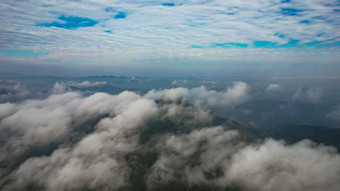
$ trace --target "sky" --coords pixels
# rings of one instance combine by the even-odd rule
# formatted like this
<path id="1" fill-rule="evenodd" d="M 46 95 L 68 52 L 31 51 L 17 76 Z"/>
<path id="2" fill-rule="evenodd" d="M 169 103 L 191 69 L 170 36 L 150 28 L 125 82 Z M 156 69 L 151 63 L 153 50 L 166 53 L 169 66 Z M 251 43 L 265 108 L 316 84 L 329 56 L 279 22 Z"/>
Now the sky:
<path id="1" fill-rule="evenodd" d="M 142 74 L 165 73 L 182 71 L 184 73 L 221 73 L 236 72 L 259 75 L 265 74 L 301 76 L 337 76 L 340 72 L 339 62 L 340 58 L 340 0 L 254 0 L 250 1 L 234 0 L 177 0 L 171 1 L 135 0 L 115 0 L 111 1 L 101 0 L 50 0 L 46 1 L 30 0 L 0 0 L 0 63 L 1 71 L 10 72 L 46 73 L 59 75 L 64 74 L 98 74 L 133 73 Z"/>

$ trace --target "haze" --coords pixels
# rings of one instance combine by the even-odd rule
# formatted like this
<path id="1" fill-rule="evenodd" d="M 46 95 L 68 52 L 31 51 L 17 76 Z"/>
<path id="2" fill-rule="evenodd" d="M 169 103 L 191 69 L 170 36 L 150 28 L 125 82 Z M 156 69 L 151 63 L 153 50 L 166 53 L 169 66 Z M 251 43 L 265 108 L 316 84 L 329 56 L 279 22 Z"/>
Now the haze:
<path id="1" fill-rule="evenodd" d="M 32 0 L 0 0 L 0 190 L 15 191 L 190 191 L 340 191 L 340 183 L 340 0 L 228 0 L 181 0 L 165 1 L 143 0 L 95 0 L 42 1 Z"/>

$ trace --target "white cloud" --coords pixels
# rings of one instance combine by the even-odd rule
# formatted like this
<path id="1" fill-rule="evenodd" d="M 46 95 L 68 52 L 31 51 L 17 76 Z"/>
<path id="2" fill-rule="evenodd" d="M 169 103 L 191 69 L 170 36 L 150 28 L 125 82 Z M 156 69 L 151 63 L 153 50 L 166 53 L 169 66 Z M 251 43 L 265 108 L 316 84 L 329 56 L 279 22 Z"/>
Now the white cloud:
<path id="1" fill-rule="evenodd" d="M 0 109 L 1 107 L 0 114 L 0 119 L 1 119 L 15 112 L 16 110 L 16 105 L 11 103 L 7 103 L 9 102 L 0 104 Z"/>
<path id="2" fill-rule="evenodd" d="M 85 81 L 78 83 L 72 81 L 66 84 L 69 86 L 72 86 L 80 88 L 94 87 L 98 86 L 102 86 L 108 84 L 105 81 L 101 82 L 97 82 L 99 81 L 95 82 Z"/>
<path id="3" fill-rule="evenodd" d="M 68 136 L 65 132 L 69 128 L 71 120 L 79 120 L 84 121 L 89 117 L 93 118 L 101 114 L 107 113 L 111 113 L 110 117 L 104 118 L 96 125 L 96 130 L 92 133 L 82 139 L 76 145 L 55 150 L 50 157 L 34 158 L 26 161 L 12 176 L 16 181 L 14 185 L 10 185 L 5 189 L 19 189 L 26 184 L 30 182 L 34 182 L 45 187 L 49 190 L 80 190 L 85 187 L 92 189 L 98 189 L 104 186 L 107 189 L 116 189 L 125 185 L 130 171 L 124 161 L 124 156 L 138 148 L 138 140 L 136 136 L 136 128 L 143 124 L 144 121 L 157 114 L 157 108 L 154 101 L 142 98 L 131 92 L 124 92 L 116 96 L 112 96 L 102 93 L 98 93 L 86 98 L 80 98 L 77 94 L 71 92 L 62 95 L 52 96 L 46 100 L 42 101 L 34 101 L 28 102 L 16 113 L 2 121 L 2 125 L 15 130 L 19 128 L 25 128 L 24 135 L 16 141 L 23 140 L 25 136 L 29 136 L 31 132 L 38 136 L 33 140 L 24 144 L 33 144 L 35 140 L 41 143 L 50 142 L 62 136 Z M 15 116 L 29 109 L 26 109 L 32 105 L 36 106 L 41 105 L 44 109 L 34 109 L 42 113 L 28 112 L 21 116 L 20 120 Z M 59 116 L 55 111 L 62 112 Z M 31 128 L 29 123 L 36 126 Z M 19 124 L 22 120 L 26 124 Z M 37 117 L 32 119 L 32 115 Z M 34 176 L 29 175 L 34 172 Z M 45 169 L 40 171 L 36 169 Z"/>
<path id="4" fill-rule="evenodd" d="M 135 100 L 140 99 L 138 95 L 131 92 L 124 92 L 118 95 L 113 96 L 103 93 L 97 93 L 83 99 L 78 93 L 72 92 L 67 93 L 52 95 L 44 100 L 28 100 L 22 103 L 14 104 L 1 104 L 2 108 L 7 109 L 2 111 L 2 118 L 0 125 L 0 129 L 3 133 L 7 131 L 13 132 L 13 136 L 7 137 L 7 142 L 1 148 L 1 161 L 17 157 L 23 153 L 28 148 L 35 146 L 45 146 L 51 143 L 63 141 L 71 133 L 72 129 L 87 122 L 106 114 L 113 115 L 118 112 L 121 112 L 125 105 Z M 13 148 L 9 152 L 8 148 Z"/>
<path id="5" fill-rule="evenodd" d="M 66 87 L 65 87 L 64 83 L 62 83 L 56 82 L 53 87 L 51 91 L 50 90 L 51 94 L 61 94 L 65 92 L 66 91 Z"/>
<path id="6" fill-rule="evenodd" d="M 9 85 L 11 84 L 10 82 L 8 85 L 3 87 L 8 93 L 0 95 L 0 101 L 10 101 L 15 100 L 26 99 L 32 97 L 38 97 L 41 96 L 37 93 L 33 93 L 27 90 L 26 86 L 23 84 L 19 83 L 15 83 L 14 87 L 13 85 Z"/>
<path id="7" fill-rule="evenodd" d="M 157 147 L 161 150 L 161 155 L 151 169 L 149 173 L 147 181 L 149 188 L 153 188 L 163 184 L 179 181 L 185 182 L 190 185 L 197 185 L 204 184 L 217 186 L 221 188 L 226 188 L 235 185 L 243 190 L 267 191 L 274 190 L 284 191 L 289 190 L 337 190 L 340 185 L 338 181 L 340 164 L 340 157 L 335 148 L 317 145 L 307 140 L 302 141 L 296 144 L 288 146 L 281 142 L 268 139 L 262 143 L 246 143 L 241 140 L 238 131 L 229 131 L 219 127 L 212 127 L 199 130 L 195 130 L 188 134 L 174 135 L 168 137 Z"/>
<path id="8" fill-rule="evenodd" d="M 267 88 L 266 87 L 266 91 L 275 91 L 280 89 L 282 87 L 278 84 L 269 84 Z"/>
<path id="9" fill-rule="evenodd" d="M 268 140 L 261 145 L 255 146 L 249 146 L 243 149 L 233 157 L 230 169 L 227 174 L 227 177 L 233 182 L 246 189 L 266 191 L 275 190 L 281 191 L 296 190 L 310 190 L 314 191 L 323 190 L 337 190 L 340 185 L 338 181 L 339 175 L 340 156 L 336 153 L 336 149 L 322 146 L 317 146 L 313 143 L 309 141 L 303 141 L 291 146 L 287 146 L 280 142 Z M 325 174 L 322 172 L 328 172 Z"/>
<path id="10" fill-rule="evenodd" d="M 323 90 L 320 88 L 298 88 L 293 96 L 293 99 L 296 100 L 304 101 L 316 104 L 321 102 L 321 97 L 323 93 Z"/>
<path id="11" fill-rule="evenodd" d="M 130 176 L 138 169 L 131 168 L 131 163 L 137 165 L 145 159 L 139 161 L 138 155 L 145 156 L 152 167 L 140 166 L 147 173 L 142 178 L 149 188 L 155 188 L 159 185 L 179 181 L 189 185 L 210 185 L 223 189 L 232 186 L 247 190 L 263 191 L 270 190 L 337 190 L 339 186 L 340 156 L 335 148 L 318 145 L 306 140 L 290 146 L 273 139 L 245 141 L 243 131 L 229 130 L 227 125 L 213 126 L 212 116 L 209 112 L 196 107 L 180 97 L 186 98 L 198 104 L 213 106 L 224 104 L 223 107 L 229 107 L 247 97 L 248 85 L 243 82 L 236 82 L 233 86 L 222 92 L 211 91 L 203 87 L 190 89 L 180 88 L 157 91 L 151 91 L 144 96 L 127 91 L 117 95 L 98 93 L 85 97 L 75 92 L 55 94 L 43 100 L 27 100 L 21 103 L 6 103 L 1 105 L 0 115 L 1 119 L 0 128 L 1 133 L 7 133 L 0 148 L 0 161 L 9 165 L 0 167 L 0 185 L 2 190 L 21 190 L 29 186 L 50 190 L 82 190 L 87 189 L 120 190 L 131 187 Z M 45 148 L 54 142 L 62 143 L 48 155 L 26 156 L 22 154 L 30 148 L 38 147 Z M 72 142 L 67 139 L 80 133 L 75 128 L 94 120 L 99 119 L 92 127 L 93 129 Z M 148 158 L 150 153 L 157 156 Z"/>
<path id="12" fill-rule="evenodd" d="M 198 106 L 204 106 L 210 108 L 215 107 L 228 106 L 232 106 L 239 103 L 243 102 L 248 97 L 249 85 L 243 82 L 234 82 L 232 87 L 230 87 L 223 92 L 219 92 L 212 90 L 208 90 L 205 86 L 190 89 L 181 87 L 177 88 L 164 90 L 160 91 L 152 90 L 147 93 L 145 97 L 154 99 L 158 99 L 162 98 L 166 99 L 175 100 L 179 98 L 185 98 L 189 100 Z"/>
<path id="13" fill-rule="evenodd" d="M 239 141 L 239 133 L 236 131 L 227 131 L 221 126 L 216 127 L 212 127 L 199 130 L 195 130 L 188 134 L 178 135 L 179 136 L 173 135 L 163 138 L 164 142 L 160 142 L 157 148 L 160 148 L 161 155 L 151 168 L 148 176 L 147 177 L 147 183 L 150 188 L 156 187 L 161 184 L 169 183 L 178 180 L 192 184 L 209 183 L 209 180 L 205 179 L 205 174 L 211 172 L 213 177 L 216 170 L 222 167 L 221 165 L 227 164 L 231 155 L 243 145 L 243 141 Z"/>
<path id="14" fill-rule="evenodd" d="M 337 107 L 333 107 L 335 108 L 325 116 L 334 120 L 340 121 L 340 106 L 336 106 Z"/>
<path id="15" fill-rule="evenodd" d="M 279 44 L 288 43 L 290 39 L 299 40 L 299 43 L 317 42 L 330 43 L 338 43 L 339 29 L 339 18 L 337 10 L 339 6 L 332 0 L 323 1 L 315 0 L 306 2 L 301 0 L 284 3 L 280 1 L 267 1 L 259 0 L 248 2 L 235 0 L 229 1 L 220 0 L 204 1 L 173 1 L 178 6 L 170 7 L 161 6 L 161 2 L 151 1 L 73 1 L 23 1 L 9 2 L 5 1 L 1 3 L 0 16 L 7 19 L 0 20 L 1 34 L 0 43 L 3 48 L 12 49 L 31 49 L 49 52 L 49 55 L 41 55 L 40 61 L 51 59 L 61 60 L 65 62 L 76 60 L 87 60 L 91 62 L 120 65 L 136 63 L 136 60 L 171 58 L 183 59 L 189 61 L 193 59 L 202 60 L 233 60 L 246 62 L 250 60 L 258 63 L 269 60 L 284 63 L 288 61 L 295 62 L 302 59 L 306 61 L 316 62 L 316 58 L 333 61 L 337 60 L 337 54 L 310 50 L 297 49 L 292 51 L 281 49 L 270 50 L 253 48 L 253 41 L 269 41 Z M 92 27 L 70 30 L 54 27 L 41 27 L 36 25 L 57 21 L 60 15 L 86 17 L 96 20 L 100 23 Z M 239 43 L 249 44 L 248 49 L 214 47 L 214 44 Z M 126 11 L 128 16 L 124 19 L 114 19 L 114 15 L 120 11 Z M 296 16 L 281 14 L 284 8 L 292 11 L 297 10 Z M 202 50 L 189 48 L 193 45 L 207 47 Z M 111 12 L 104 12 L 109 7 L 117 11 Z M 302 21 L 309 21 L 308 25 Z M 108 33 L 103 31 L 112 31 Z"/>

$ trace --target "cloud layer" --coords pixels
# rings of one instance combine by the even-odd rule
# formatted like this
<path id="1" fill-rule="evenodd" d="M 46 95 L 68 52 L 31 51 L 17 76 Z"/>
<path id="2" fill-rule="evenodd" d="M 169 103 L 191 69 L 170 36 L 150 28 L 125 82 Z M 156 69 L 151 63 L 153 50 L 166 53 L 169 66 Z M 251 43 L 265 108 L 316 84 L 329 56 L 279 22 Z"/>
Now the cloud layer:
<path id="1" fill-rule="evenodd" d="M 39 58 L 35 62 L 50 62 L 54 63 L 60 61 L 64 63 L 75 62 L 100 63 L 117 65 L 126 64 L 135 64 L 135 60 L 145 64 L 149 61 L 160 62 L 170 59 L 178 59 L 190 62 L 196 59 L 206 61 L 215 61 L 228 60 L 233 62 L 254 62 L 258 63 L 274 61 L 282 63 L 291 62 L 314 62 L 321 60 L 334 63 L 338 57 L 333 53 L 338 51 L 339 43 L 339 3 L 335 0 L 313 0 L 308 2 L 300 0 L 285 1 L 277 0 L 267 1 L 259 0 L 248 2 L 233 0 L 227 2 L 223 0 L 197 1 L 185 1 L 181 0 L 169 2 L 145 1 L 50 1 L 44 2 L 32 0 L 28 1 L 5 1 L 0 3 L 1 48 L 6 50 L 5 58 L 11 60 L 7 53 L 19 50 L 35 50 L 32 54 Z M 320 53 L 319 48 L 326 50 Z"/>
<path id="2" fill-rule="evenodd" d="M 181 98 L 185 98 L 189 100 L 193 103 L 198 106 L 203 106 L 208 108 L 212 108 L 217 107 L 226 106 L 230 107 L 236 104 L 238 104 L 244 101 L 248 98 L 249 89 L 249 85 L 244 82 L 234 82 L 232 87 L 227 88 L 224 92 L 218 92 L 214 90 L 209 90 L 203 86 L 196 88 L 189 89 L 187 88 L 177 88 L 158 91 L 156 90 L 151 90 L 145 95 L 147 98 L 158 99 L 164 98 L 165 99 L 175 100 Z"/>
<path id="3" fill-rule="evenodd" d="M 247 130 L 236 128 L 227 120 L 216 122 L 215 117 L 204 109 L 218 105 L 229 107 L 242 102 L 247 96 L 248 86 L 245 82 L 235 82 L 232 87 L 227 88 L 225 92 L 214 92 L 203 87 L 190 89 L 178 88 L 158 91 L 154 90 L 142 95 L 126 91 L 116 95 L 98 93 L 85 97 L 76 92 L 59 92 L 41 100 L 27 100 L 21 103 L 5 103 L 0 105 L 1 154 L 0 159 L 0 189 L 5 190 L 43 189 L 48 190 L 125 190 L 156 189 L 172 183 L 185 185 L 186 187 L 203 186 L 216 190 L 235 187 L 242 190 L 335 190 L 340 187 L 338 180 L 340 176 L 340 157 L 335 148 L 316 144 L 306 140 L 293 145 L 287 145 L 283 142 L 258 138 L 247 139 Z"/>

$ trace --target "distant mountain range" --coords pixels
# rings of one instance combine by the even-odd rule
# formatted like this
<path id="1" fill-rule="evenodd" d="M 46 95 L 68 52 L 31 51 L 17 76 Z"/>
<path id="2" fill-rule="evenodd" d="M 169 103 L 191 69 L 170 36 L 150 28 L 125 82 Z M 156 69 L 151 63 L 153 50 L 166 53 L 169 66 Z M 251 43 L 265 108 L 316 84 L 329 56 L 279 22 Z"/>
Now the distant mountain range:
<path id="1" fill-rule="evenodd" d="M 268 133 L 268 135 L 276 139 L 282 139 L 291 144 L 298 142 L 304 139 L 309 139 L 313 141 L 313 142 L 320 143 L 327 145 L 334 146 L 340 151 L 340 129 L 338 128 L 331 128 L 320 126 L 299 125 L 291 123 L 287 123 L 275 127 L 273 128 L 269 128 L 262 130 L 267 133 Z"/>

